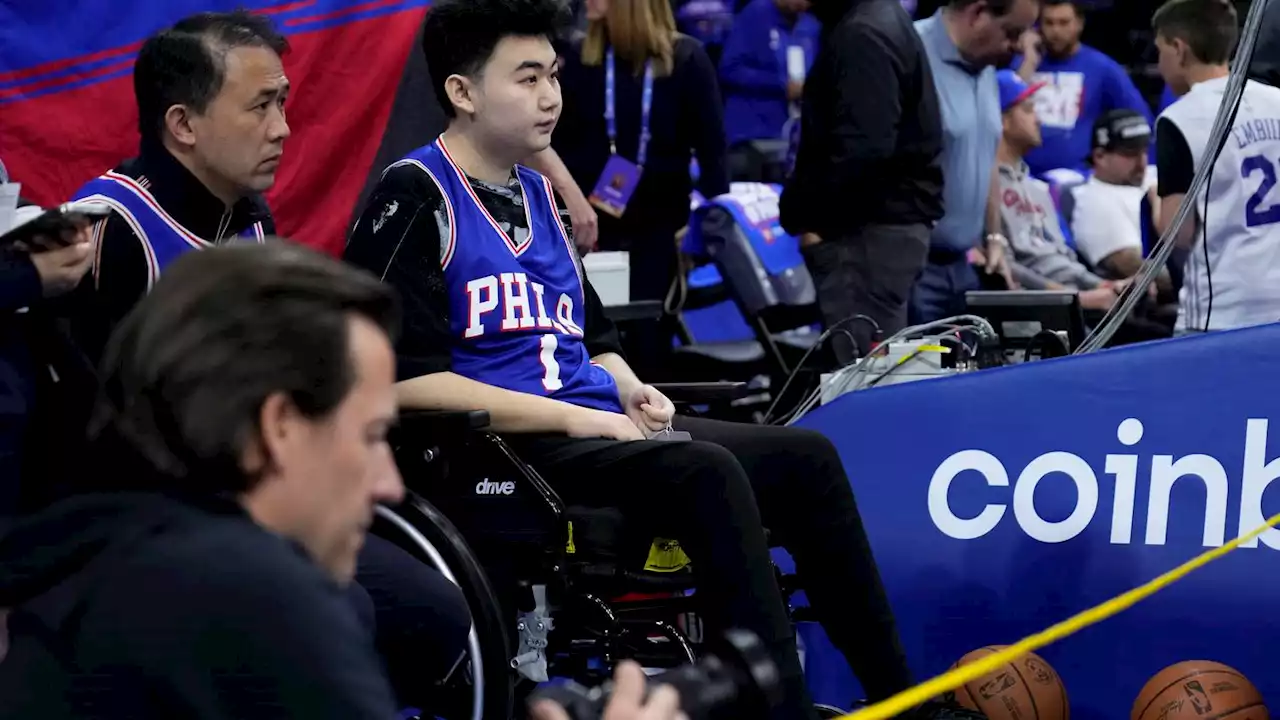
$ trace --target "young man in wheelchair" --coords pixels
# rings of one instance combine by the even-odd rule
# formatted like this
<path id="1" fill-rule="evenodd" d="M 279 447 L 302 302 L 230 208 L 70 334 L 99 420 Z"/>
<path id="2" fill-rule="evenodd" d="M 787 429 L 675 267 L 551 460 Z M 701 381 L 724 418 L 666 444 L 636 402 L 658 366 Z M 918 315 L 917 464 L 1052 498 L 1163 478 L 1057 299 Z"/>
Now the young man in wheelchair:
<path id="1" fill-rule="evenodd" d="M 563 204 L 546 179 L 518 163 L 547 148 L 562 105 L 553 38 L 560 18 L 556 0 L 453 0 L 435 5 L 425 21 L 422 44 L 436 93 L 450 126 L 439 138 L 388 167 L 353 231 L 344 256 L 397 288 L 406 304 L 404 331 L 397 346 L 399 400 L 403 409 L 488 410 L 493 428 L 571 504 L 618 508 L 632 525 L 678 541 L 692 559 L 703 616 L 716 630 L 738 626 L 757 633 L 770 648 L 784 676 L 785 698 L 778 717 L 814 717 L 788 616 L 773 570 L 764 527 L 792 553 L 814 611 L 874 701 L 911 686 L 912 680 L 847 477 L 832 443 L 819 434 L 797 429 L 736 424 L 675 416 L 671 401 L 636 377 L 621 355 L 616 332 L 583 274 Z M 947 708 L 927 707 L 913 717 L 960 716 Z"/>

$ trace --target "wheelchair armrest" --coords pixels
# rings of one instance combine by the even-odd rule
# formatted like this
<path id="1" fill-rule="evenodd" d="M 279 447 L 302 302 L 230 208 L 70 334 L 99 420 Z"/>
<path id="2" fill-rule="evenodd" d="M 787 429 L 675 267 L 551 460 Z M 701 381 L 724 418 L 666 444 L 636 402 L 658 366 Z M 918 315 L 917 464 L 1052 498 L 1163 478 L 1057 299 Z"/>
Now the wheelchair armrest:
<path id="1" fill-rule="evenodd" d="M 455 436 L 485 430 L 490 426 L 490 414 L 483 410 L 461 411 L 409 410 L 401 413 L 398 422 L 398 429 L 403 432 L 410 433 L 415 437 L 429 438 L 443 436 Z"/>
<path id="2" fill-rule="evenodd" d="M 701 404 L 719 402 L 729 402 L 746 397 L 750 392 L 747 382 L 693 382 L 691 383 L 657 383 L 652 386 L 660 391 L 676 404 Z"/>

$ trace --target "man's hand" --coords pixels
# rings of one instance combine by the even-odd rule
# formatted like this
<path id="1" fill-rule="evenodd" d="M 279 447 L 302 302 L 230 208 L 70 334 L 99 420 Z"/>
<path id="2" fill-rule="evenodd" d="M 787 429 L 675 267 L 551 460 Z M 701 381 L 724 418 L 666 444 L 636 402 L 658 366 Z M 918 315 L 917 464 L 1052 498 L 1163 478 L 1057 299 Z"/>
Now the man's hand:
<path id="1" fill-rule="evenodd" d="M 65 246 L 48 238 L 37 236 L 30 245 L 22 247 L 29 252 L 30 259 L 36 268 L 41 280 L 44 296 L 50 298 L 62 295 L 74 289 L 92 265 L 93 255 L 89 227 L 85 226 L 72 233 L 68 233 L 63 239 Z"/>
<path id="2" fill-rule="evenodd" d="M 1093 289 L 1080 291 L 1078 295 L 1082 309 L 1106 311 L 1114 304 L 1120 292 L 1114 285 L 1110 286 L 1105 285 Z"/>
<path id="3" fill-rule="evenodd" d="M 644 440 L 645 436 L 629 416 L 621 414 L 586 408 L 576 407 L 568 419 L 566 433 L 570 437 L 587 439 L 600 438 L 624 441 Z"/>
<path id="4" fill-rule="evenodd" d="M 598 242 L 598 217 L 595 209 L 580 191 L 572 193 L 564 193 L 563 196 L 572 225 L 574 241 L 580 251 L 585 254 L 595 250 Z"/>
<path id="5" fill-rule="evenodd" d="M 622 661 L 615 671 L 613 692 L 602 716 L 602 720 L 688 720 L 680 708 L 679 694 L 670 685 L 658 685 L 645 701 L 647 679 L 638 665 L 632 661 Z M 559 704 L 544 699 L 533 706 L 530 713 L 531 720 L 570 720 L 568 715 Z"/>
<path id="6" fill-rule="evenodd" d="M 1117 296 L 1123 294 L 1136 280 L 1135 276 L 1117 281 L 1108 281 L 1103 283 L 1104 286 L 1109 285 L 1112 287 Z M 1149 300 L 1153 301 L 1157 300 L 1158 290 L 1156 283 L 1153 282 L 1146 287 L 1146 294 Z"/>
<path id="7" fill-rule="evenodd" d="M 675 406 L 666 396 L 650 385 L 642 385 L 634 390 L 627 399 L 625 410 L 626 414 L 638 429 L 647 437 L 651 436 L 668 428 L 675 413 Z"/>
<path id="8" fill-rule="evenodd" d="M 1006 243 L 989 237 L 982 256 L 985 261 L 984 269 L 987 274 L 997 274 L 1004 278 L 1009 290 L 1018 289 L 1019 286 L 1013 277 L 1008 258 Z"/>
<path id="9" fill-rule="evenodd" d="M 1033 29 L 1027 29 L 1020 37 L 1018 43 L 1018 49 L 1024 58 L 1016 73 L 1025 81 L 1030 82 L 1034 74 L 1042 61 L 1041 38 L 1038 32 Z"/>

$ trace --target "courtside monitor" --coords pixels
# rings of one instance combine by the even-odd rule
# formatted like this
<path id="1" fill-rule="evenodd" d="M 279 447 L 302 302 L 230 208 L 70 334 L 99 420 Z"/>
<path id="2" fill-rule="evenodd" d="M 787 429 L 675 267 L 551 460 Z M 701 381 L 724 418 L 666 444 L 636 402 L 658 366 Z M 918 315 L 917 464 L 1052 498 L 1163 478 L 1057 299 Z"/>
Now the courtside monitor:
<path id="1" fill-rule="evenodd" d="M 1003 349 L 1018 360 L 1033 354 L 1043 357 L 1051 357 L 1072 351 L 1082 343 L 1086 334 L 1083 314 L 1077 291 L 1043 290 L 1006 290 L 1002 291 L 969 291 L 966 296 L 969 313 L 987 319 L 1000 337 Z"/>

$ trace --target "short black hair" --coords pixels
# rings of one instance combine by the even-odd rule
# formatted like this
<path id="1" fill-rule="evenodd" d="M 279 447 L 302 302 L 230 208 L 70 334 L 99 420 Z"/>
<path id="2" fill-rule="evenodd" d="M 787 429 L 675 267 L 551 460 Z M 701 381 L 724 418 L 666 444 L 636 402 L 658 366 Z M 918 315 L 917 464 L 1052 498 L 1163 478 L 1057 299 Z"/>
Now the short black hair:
<path id="1" fill-rule="evenodd" d="M 1158 35 L 1170 40 L 1179 38 L 1185 42 L 1196 59 L 1206 64 L 1224 65 L 1230 62 L 1239 34 L 1239 22 L 1236 9 L 1229 0 L 1169 0 L 1153 14 L 1152 27 Z"/>
<path id="2" fill-rule="evenodd" d="M 445 79 L 456 74 L 475 78 L 491 57 L 500 40 L 506 37 L 544 37 L 553 42 L 569 20 L 568 7 L 558 0 L 445 0 L 432 5 L 423 23 L 421 42 L 427 65 L 439 104 L 448 118 L 456 117 L 456 112 L 445 90 Z"/>
<path id="3" fill-rule="evenodd" d="M 1016 0 L 986 0 L 987 5 L 994 15 L 1001 16 L 1008 14 L 1011 10 Z M 952 9 L 963 9 L 982 0 L 950 0 L 949 5 Z"/>
<path id="4" fill-rule="evenodd" d="M 1075 13 L 1077 17 L 1083 17 L 1084 13 L 1081 3 L 1077 0 L 1041 0 L 1042 7 L 1059 6 L 1067 5 L 1071 7 Z"/>
<path id="5" fill-rule="evenodd" d="M 243 451 L 256 435 L 261 406 L 273 394 L 284 393 L 303 415 L 324 418 L 342 402 L 356 381 L 349 337 L 351 316 L 367 318 L 394 337 L 400 317 L 394 292 L 374 276 L 299 245 L 273 239 L 263 244 L 241 244 L 188 253 L 170 265 L 150 293 L 127 315 L 109 340 L 100 369 L 100 387 L 89 428 L 89 438 L 98 458 L 112 462 L 115 469 L 97 482 L 110 482 L 112 490 L 167 490 L 203 494 L 235 494 L 251 489 L 258 478 L 248 477 L 241 465 Z"/>
<path id="6" fill-rule="evenodd" d="M 265 47 L 283 56 L 290 48 L 287 39 L 276 31 L 270 19 L 244 10 L 226 13 L 209 12 L 192 15 L 147 39 L 140 50 L 135 64 L 133 76 L 139 115 L 139 132 L 145 140 L 162 138 L 165 114 L 172 105 L 187 105 L 197 112 L 203 112 L 220 91 L 225 80 L 226 54 L 232 49 L 244 47 Z"/>

